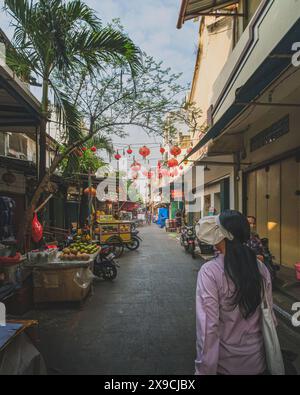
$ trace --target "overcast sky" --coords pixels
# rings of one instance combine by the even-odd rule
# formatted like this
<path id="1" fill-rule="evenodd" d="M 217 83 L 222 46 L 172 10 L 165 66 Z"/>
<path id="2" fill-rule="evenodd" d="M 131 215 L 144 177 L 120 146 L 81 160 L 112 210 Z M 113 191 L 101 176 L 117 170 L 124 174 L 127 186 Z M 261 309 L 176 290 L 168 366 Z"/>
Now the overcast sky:
<path id="1" fill-rule="evenodd" d="M 86 0 L 87 4 L 96 10 L 99 16 L 104 22 L 108 22 L 115 18 L 120 18 L 122 24 L 129 35 L 140 48 L 148 54 L 158 60 L 162 60 L 165 66 L 171 67 L 174 72 L 183 72 L 182 83 L 190 83 L 192 79 L 195 60 L 195 56 L 199 24 L 192 21 L 185 24 L 181 30 L 176 30 L 176 25 L 180 8 L 181 0 Z M 126 139 L 126 143 L 144 143 L 157 142 L 158 140 L 153 137 L 150 138 L 141 130 L 134 128 L 130 132 L 130 137 Z M 1 11 L 0 20 L 0 26 L 11 38 L 11 31 L 9 28 L 9 18 Z M 154 157 L 158 156 L 158 152 L 154 152 Z M 1 9 L 4 1 L 0 0 Z"/>

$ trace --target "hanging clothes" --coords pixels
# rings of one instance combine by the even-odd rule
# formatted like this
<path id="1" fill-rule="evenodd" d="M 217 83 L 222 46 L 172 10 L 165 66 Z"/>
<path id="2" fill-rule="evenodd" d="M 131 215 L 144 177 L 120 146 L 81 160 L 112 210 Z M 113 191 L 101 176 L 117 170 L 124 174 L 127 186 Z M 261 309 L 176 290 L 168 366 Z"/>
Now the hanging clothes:
<path id="1" fill-rule="evenodd" d="M 0 196 L 0 240 L 4 240 L 13 238 L 14 239 L 15 237 L 13 229 L 13 220 L 14 212 L 16 205 L 15 201 L 11 198 L 4 196 Z"/>

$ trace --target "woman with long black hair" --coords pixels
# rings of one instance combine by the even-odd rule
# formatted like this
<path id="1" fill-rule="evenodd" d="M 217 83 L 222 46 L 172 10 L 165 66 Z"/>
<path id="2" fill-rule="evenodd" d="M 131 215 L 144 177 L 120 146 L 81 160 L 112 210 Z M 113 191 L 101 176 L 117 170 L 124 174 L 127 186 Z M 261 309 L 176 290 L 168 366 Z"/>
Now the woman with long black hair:
<path id="1" fill-rule="evenodd" d="M 267 374 L 267 370 L 261 320 L 261 303 L 265 294 L 270 306 L 273 306 L 272 293 L 272 286 L 269 272 L 263 264 L 258 261 L 255 254 L 246 244 L 250 237 L 250 226 L 245 216 L 236 211 L 227 210 L 219 216 L 207 217 L 201 220 L 196 228 L 197 236 L 201 241 L 215 246 L 218 251 L 216 257 L 201 268 L 198 276 L 196 302 L 197 330 L 197 348 L 196 375 L 258 375 Z"/>

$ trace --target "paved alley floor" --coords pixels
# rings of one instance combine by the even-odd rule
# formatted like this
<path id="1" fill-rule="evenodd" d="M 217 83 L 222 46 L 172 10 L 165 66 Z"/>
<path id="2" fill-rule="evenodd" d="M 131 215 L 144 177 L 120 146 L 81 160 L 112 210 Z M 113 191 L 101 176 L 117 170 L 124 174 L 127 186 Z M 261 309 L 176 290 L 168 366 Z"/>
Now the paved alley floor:
<path id="1" fill-rule="evenodd" d="M 140 228 L 140 234 L 144 240 L 139 250 L 135 252 L 127 252 L 119 261 L 121 267 L 116 280 L 112 283 L 97 281 L 94 286 L 94 293 L 86 301 L 82 307 L 58 307 L 30 312 L 30 318 L 40 320 L 41 351 L 46 361 L 50 374 L 100 374 L 127 375 L 131 374 L 168 375 L 194 374 L 195 344 L 195 291 L 197 274 L 201 264 L 201 259 L 194 260 L 182 249 L 176 240 L 176 235 L 169 235 L 154 224 L 150 227 Z"/>

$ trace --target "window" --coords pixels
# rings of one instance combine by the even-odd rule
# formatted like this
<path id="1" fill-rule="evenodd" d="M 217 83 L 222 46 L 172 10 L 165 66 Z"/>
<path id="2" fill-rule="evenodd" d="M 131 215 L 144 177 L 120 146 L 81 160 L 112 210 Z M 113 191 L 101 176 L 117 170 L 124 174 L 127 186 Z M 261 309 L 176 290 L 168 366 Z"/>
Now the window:
<path id="1" fill-rule="evenodd" d="M 236 17 L 234 21 L 234 43 L 233 47 L 235 47 L 241 36 L 248 26 L 251 20 L 259 7 L 262 0 L 242 0 L 239 2 L 238 9 L 238 13 L 242 13 L 245 15 L 242 17 Z"/>
<path id="2" fill-rule="evenodd" d="M 9 154 L 18 158 L 27 158 L 27 147 L 28 143 L 26 137 L 20 134 L 16 133 L 12 133 L 9 137 Z"/>

